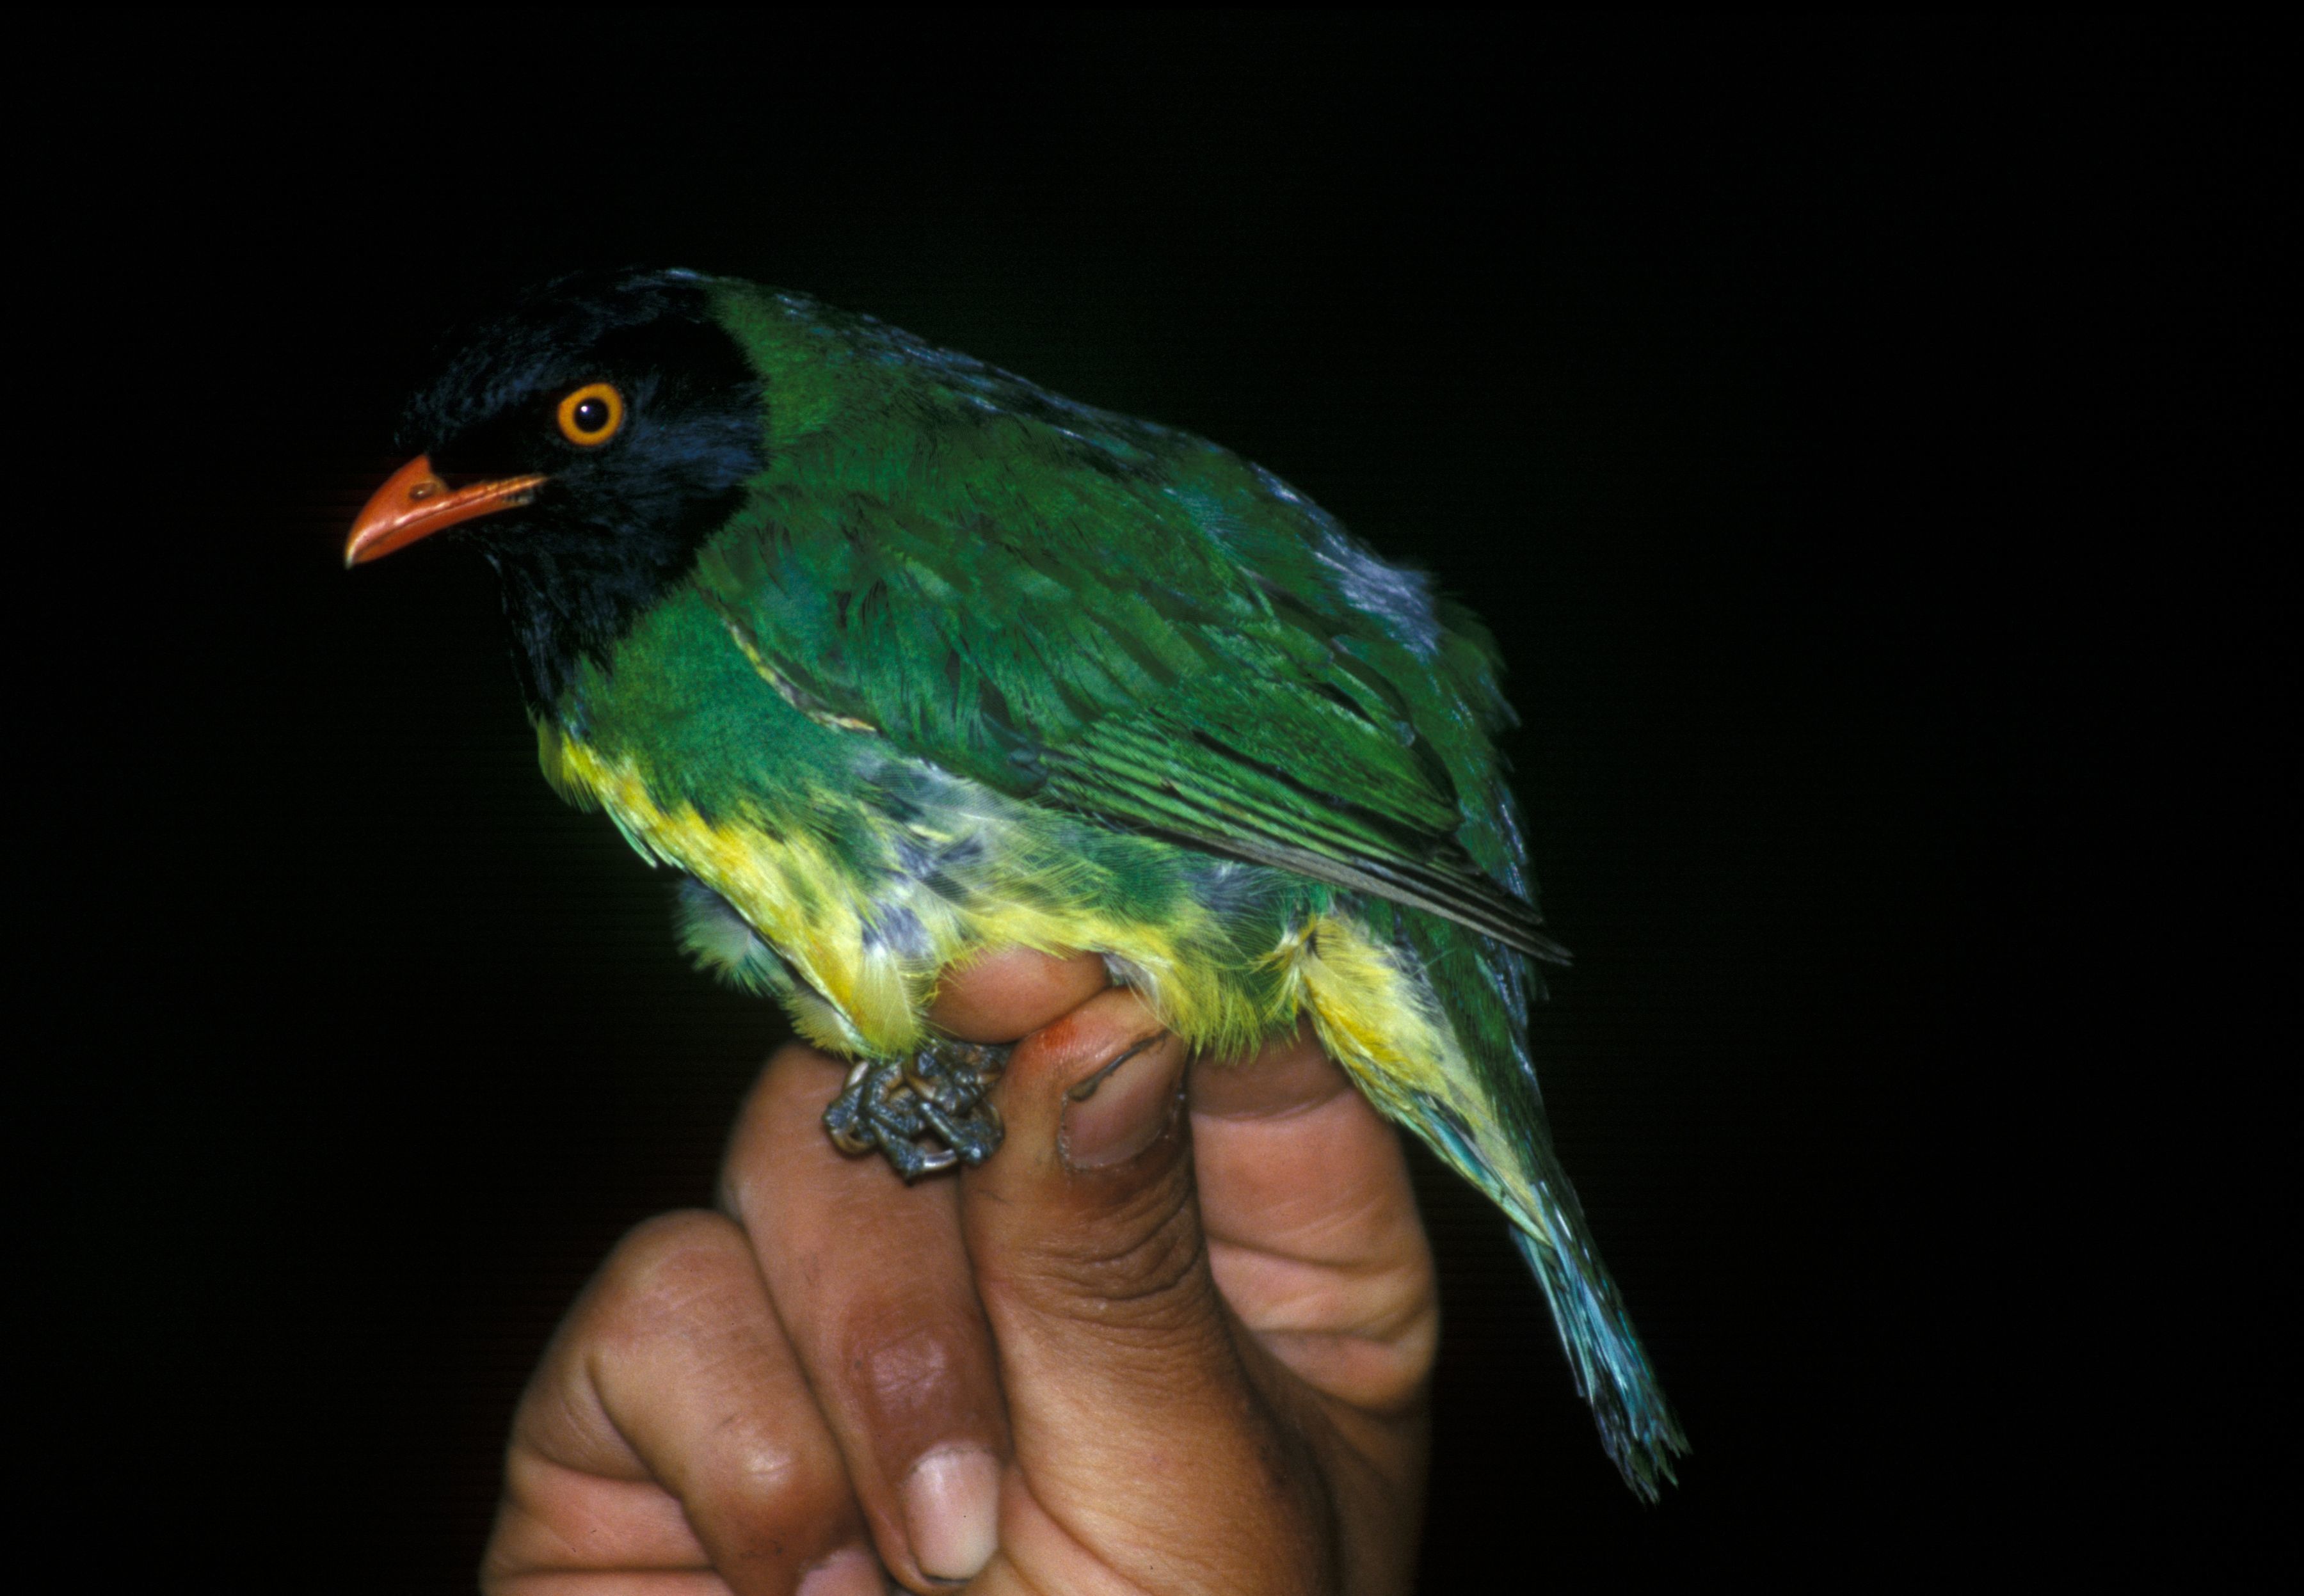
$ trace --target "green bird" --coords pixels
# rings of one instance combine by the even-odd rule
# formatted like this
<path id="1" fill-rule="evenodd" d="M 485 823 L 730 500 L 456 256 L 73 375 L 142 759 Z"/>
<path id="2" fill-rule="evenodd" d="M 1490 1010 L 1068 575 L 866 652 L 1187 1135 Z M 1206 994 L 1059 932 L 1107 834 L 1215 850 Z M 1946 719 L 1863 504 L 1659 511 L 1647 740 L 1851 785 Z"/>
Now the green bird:
<path id="1" fill-rule="evenodd" d="M 568 277 L 530 293 L 462 344 L 408 408 L 402 443 L 419 452 L 368 502 L 345 550 L 356 565 L 453 528 L 496 569 L 545 776 L 569 802 L 606 812 L 640 856 L 682 872 L 681 937 L 702 965 L 783 1002 L 809 1041 L 856 1062 L 826 1122 L 845 1150 L 880 1149 L 907 1178 L 991 1155 L 1000 1131 L 986 1095 L 1004 1054 L 936 1035 L 923 1016 L 945 968 L 995 946 L 1094 952 L 1175 1033 L 1211 1059 L 1241 1055 L 1303 1018 L 1366 1096 L 1502 1207 L 1547 1298 L 1576 1381 L 1626 1482 L 1651 1499 L 1686 1446 L 1553 1150 L 1525 1034 L 1538 960 L 1566 957 L 1540 930 L 1518 817 L 1491 738 L 1509 716 L 1488 633 L 1418 571 L 1385 562 L 1281 478 L 1194 435 L 1076 403 L 991 366 L 804 296 L 680 270 Z"/>

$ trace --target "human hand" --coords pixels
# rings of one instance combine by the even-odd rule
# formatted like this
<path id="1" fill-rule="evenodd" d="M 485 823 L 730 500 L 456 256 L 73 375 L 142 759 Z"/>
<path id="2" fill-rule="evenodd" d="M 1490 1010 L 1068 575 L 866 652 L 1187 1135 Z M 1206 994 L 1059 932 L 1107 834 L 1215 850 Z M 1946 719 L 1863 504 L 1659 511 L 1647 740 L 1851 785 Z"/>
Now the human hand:
<path id="1" fill-rule="evenodd" d="M 997 1092 L 1008 1138 L 984 1167 L 906 1187 L 880 1160 L 843 1158 L 819 1124 L 843 1067 L 798 1044 L 772 1059 L 743 1108 L 721 1177 L 721 1212 L 660 1215 L 623 1241 L 560 1327 L 514 1419 L 504 1499 L 481 1575 L 490 1596 L 880 1595 L 884 1565 L 907 1590 L 1055 1593 L 1402 1592 L 1411 1579 L 1427 1458 L 1427 1392 L 1439 1326 L 1434 1274 L 1397 1137 L 1304 1032 L 1237 1066 L 1192 1062 L 1130 992 L 1108 988 L 1102 961 L 1009 950 L 948 977 L 931 1018 L 949 1034 L 984 1042 L 1021 1036 Z M 1142 1043 L 1084 1098 L 1072 1095 Z"/>

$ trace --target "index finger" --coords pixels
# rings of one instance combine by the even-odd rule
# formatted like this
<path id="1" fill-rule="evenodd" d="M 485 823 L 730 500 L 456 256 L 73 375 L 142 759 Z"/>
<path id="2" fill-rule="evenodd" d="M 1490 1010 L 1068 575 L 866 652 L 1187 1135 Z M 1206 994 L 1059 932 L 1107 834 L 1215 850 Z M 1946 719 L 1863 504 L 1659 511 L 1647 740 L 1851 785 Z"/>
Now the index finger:
<path id="1" fill-rule="evenodd" d="M 1059 954 L 1009 946 L 987 950 L 942 974 L 927 1018 L 944 1034 L 974 1043 L 1011 1043 L 1067 1014 L 1109 987 L 1110 978 L 1103 959 L 1092 953 Z"/>
<path id="2" fill-rule="evenodd" d="M 1233 1312 L 1271 1354 L 1309 1386 L 1354 1407 L 1385 1416 L 1402 1414 L 1417 1405 L 1437 1349 L 1437 1284 L 1399 1136 L 1322 1049 L 1308 1023 L 1244 1060 L 1197 1060 L 1188 1087 L 1200 1206 L 1214 1279 Z"/>

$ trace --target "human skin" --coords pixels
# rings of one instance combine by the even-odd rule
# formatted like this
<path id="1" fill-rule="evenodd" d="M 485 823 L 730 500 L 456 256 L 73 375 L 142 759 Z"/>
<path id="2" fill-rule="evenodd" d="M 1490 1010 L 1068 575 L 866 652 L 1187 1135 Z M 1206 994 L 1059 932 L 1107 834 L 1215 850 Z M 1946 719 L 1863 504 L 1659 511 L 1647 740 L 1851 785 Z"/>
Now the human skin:
<path id="1" fill-rule="evenodd" d="M 719 1210 L 659 1215 L 624 1237 L 572 1308 L 545 1355 L 513 1420 L 504 1499 L 481 1575 L 489 1596 L 880 1596 L 885 1569 L 903 1589 L 1078 1596 L 1325 1592 L 1384 1596 L 1410 1589 L 1427 1467 L 1428 1381 L 1439 1330 L 1434 1273 L 1398 1138 L 1305 1033 L 1236 1063 L 1195 1061 L 1093 958 L 1004 950 L 947 977 L 931 1017 L 946 1034 L 987 1042 L 1021 1037 L 996 1094 L 1008 1139 L 984 1167 L 905 1186 L 880 1160 L 843 1158 L 820 1127 L 843 1067 L 799 1044 L 775 1055 L 742 1109 L 721 1175 Z"/>

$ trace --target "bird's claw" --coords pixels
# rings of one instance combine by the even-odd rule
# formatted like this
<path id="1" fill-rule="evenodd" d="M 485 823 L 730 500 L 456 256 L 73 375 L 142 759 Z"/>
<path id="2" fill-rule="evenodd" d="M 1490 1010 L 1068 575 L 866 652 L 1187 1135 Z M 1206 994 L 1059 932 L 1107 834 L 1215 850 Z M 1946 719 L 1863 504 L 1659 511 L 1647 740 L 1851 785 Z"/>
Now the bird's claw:
<path id="1" fill-rule="evenodd" d="M 856 1156 L 877 1148 L 907 1182 L 965 1163 L 979 1166 L 998 1148 L 1004 1130 L 988 1092 L 1005 1066 L 1008 1048 L 944 1040 L 902 1060 L 860 1061 L 851 1068 L 841 1093 L 827 1108 L 823 1119 L 833 1142 L 844 1153 Z"/>

